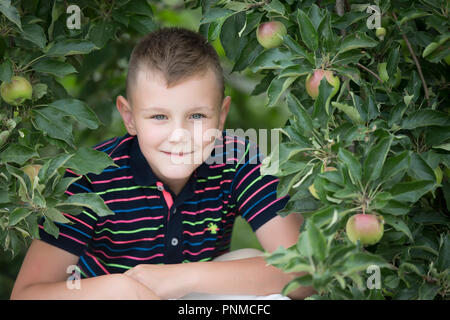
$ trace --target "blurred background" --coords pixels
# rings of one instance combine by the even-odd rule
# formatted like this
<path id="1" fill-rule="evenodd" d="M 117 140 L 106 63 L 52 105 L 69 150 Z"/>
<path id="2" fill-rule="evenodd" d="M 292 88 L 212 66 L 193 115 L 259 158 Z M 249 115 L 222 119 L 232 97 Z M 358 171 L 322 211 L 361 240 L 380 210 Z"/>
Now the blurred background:
<path id="1" fill-rule="evenodd" d="M 124 135 L 126 131 L 115 105 L 117 95 L 125 95 L 126 76 L 128 59 L 134 46 L 142 35 L 130 29 L 130 33 L 125 32 L 117 33 L 117 41 L 111 41 L 102 49 L 89 54 L 77 67 L 78 73 L 59 79 L 59 84 L 73 97 L 85 101 L 96 113 L 102 124 L 96 131 L 81 126 L 74 128 L 75 138 L 78 146 L 92 146 L 111 137 Z M 231 73 L 232 65 L 225 55 L 219 39 L 212 42 L 220 57 L 226 82 L 226 89 L 225 94 L 231 96 L 232 100 L 230 111 L 225 125 L 226 129 L 269 129 L 281 127 L 286 123 L 290 113 L 285 105 L 281 105 L 270 108 L 265 107 L 267 100 L 265 92 L 255 96 L 250 95 L 261 80 L 261 75 L 256 76 L 247 69 L 238 73 Z M 198 32 L 201 16 L 200 8 L 194 9 L 185 9 L 182 0 L 165 0 L 163 1 L 151 1 L 155 25 L 166 27 L 171 26 L 179 26 Z M 14 282 L 23 260 L 25 252 L 21 253 L 13 259 L 4 252 L 0 252 L 0 299 L 9 299 Z M 255 248 L 262 249 L 250 227 L 242 218 L 237 218 L 233 231 L 231 245 L 231 250 L 242 248 Z M 75 56 L 68 59 L 76 59 Z"/>

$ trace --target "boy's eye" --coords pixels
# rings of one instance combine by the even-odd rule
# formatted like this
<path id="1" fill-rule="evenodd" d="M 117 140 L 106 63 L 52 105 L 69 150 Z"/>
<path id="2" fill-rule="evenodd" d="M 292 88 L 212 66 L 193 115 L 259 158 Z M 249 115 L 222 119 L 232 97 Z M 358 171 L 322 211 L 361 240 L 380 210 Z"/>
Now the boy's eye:
<path id="1" fill-rule="evenodd" d="M 164 120 L 164 117 L 166 116 L 162 115 L 154 115 L 149 118 L 159 120 Z"/>
<path id="2" fill-rule="evenodd" d="M 195 113 L 197 114 L 193 114 L 192 117 L 195 119 L 201 119 L 206 117 L 206 116 L 200 113 Z"/>

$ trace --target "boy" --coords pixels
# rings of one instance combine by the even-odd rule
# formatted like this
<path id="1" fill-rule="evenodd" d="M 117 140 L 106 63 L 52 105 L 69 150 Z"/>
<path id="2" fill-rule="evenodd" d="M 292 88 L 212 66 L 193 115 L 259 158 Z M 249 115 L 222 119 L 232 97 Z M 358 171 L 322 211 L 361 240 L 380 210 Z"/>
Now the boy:
<path id="1" fill-rule="evenodd" d="M 106 169 L 99 175 L 88 174 L 71 185 L 65 193 L 97 192 L 114 212 L 114 216 L 99 217 L 87 208 L 77 216 L 65 215 L 73 224 L 59 224 L 60 232 L 58 240 L 47 234 L 40 225 L 40 240 L 34 240 L 26 255 L 11 296 L 15 299 L 177 299 L 191 293 L 248 295 L 267 295 L 277 293 L 297 274 L 285 274 L 272 266 L 267 266 L 263 258 L 254 254 L 245 256 L 220 259 L 228 250 L 234 217 L 239 214 L 249 222 L 264 249 L 270 253 L 280 246 L 289 247 L 297 241 L 302 217 L 292 214 L 283 219 L 275 213 L 284 207 L 288 199 L 275 197 L 278 179 L 272 176 L 261 176 L 259 168 L 261 160 L 256 147 L 246 140 L 226 134 L 223 129 L 230 105 L 230 97 L 224 97 L 224 85 L 222 72 L 217 54 L 211 45 L 199 34 L 181 28 L 165 28 L 146 36 L 134 49 L 130 58 L 126 91 L 128 100 L 121 96 L 117 97 L 116 104 L 128 133 L 122 137 L 115 137 L 93 147 L 110 155 L 119 167 Z M 73 290 L 66 284 L 68 267 L 74 265 L 81 274 L 79 290 Z M 301 298 L 312 294 L 311 288 L 300 288 L 290 297 Z M 211 159 L 220 159 L 219 164 L 209 164 Z M 75 176 L 69 169 L 66 175 Z"/>

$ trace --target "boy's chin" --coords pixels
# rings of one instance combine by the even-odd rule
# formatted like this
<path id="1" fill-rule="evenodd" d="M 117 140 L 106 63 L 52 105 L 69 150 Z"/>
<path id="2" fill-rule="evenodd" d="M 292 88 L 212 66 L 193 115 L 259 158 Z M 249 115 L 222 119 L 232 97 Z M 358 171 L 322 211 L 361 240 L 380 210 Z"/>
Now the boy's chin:
<path id="1" fill-rule="evenodd" d="M 189 165 L 178 165 L 176 166 L 169 166 L 165 168 L 160 168 L 160 172 L 166 179 L 176 181 L 189 179 L 195 169 L 195 166 Z"/>

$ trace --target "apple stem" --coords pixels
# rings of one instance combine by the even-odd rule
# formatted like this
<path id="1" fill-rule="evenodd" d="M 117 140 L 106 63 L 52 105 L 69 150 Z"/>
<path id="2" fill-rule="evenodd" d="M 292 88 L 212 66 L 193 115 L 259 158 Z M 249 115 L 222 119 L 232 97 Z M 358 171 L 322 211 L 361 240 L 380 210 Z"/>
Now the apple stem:
<path id="1" fill-rule="evenodd" d="M 383 83 L 383 80 L 375 73 L 363 65 L 359 63 L 357 63 L 357 66 L 365 70 L 371 74 L 381 82 L 379 83 Z"/>

